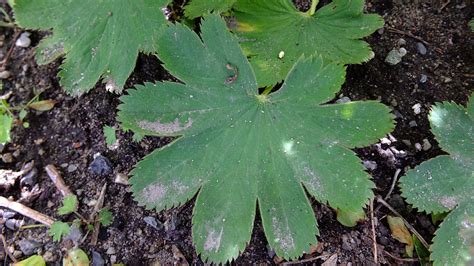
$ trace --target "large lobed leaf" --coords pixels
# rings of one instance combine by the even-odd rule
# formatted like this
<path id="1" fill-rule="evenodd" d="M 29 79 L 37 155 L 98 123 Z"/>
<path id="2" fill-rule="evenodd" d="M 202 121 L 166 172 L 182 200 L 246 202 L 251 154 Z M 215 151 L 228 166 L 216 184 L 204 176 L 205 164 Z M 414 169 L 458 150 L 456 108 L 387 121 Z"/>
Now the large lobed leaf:
<path id="1" fill-rule="evenodd" d="M 165 136 L 181 136 L 172 143 L 146 156 L 132 172 L 131 184 L 135 199 L 141 204 L 159 211 L 181 205 L 197 194 L 193 215 L 192 233 L 197 252 L 205 259 L 215 262 L 224 262 L 236 258 L 250 240 L 257 206 L 257 202 L 268 242 L 278 255 L 287 259 L 293 259 L 309 251 L 310 244 L 316 244 L 317 224 L 310 202 L 305 194 L 305 189 L 320 202 L 346 212 L 359 212 L 372 195 L 373 184 L 351 148 L 365 146 L 378 140 L 393 129 L 393 117 L 385 105 L 372 101 L 325 105 L 333 97 L 344 81 L 345 67 L 335 64 L 325 65 L 320 57 L 301 59 L 290 73 L 281 89 L 268 95 L 260 95 L 252 69 L 234 37 L 226 30 L 225 22 L 213 14 L 203 21 L 201 38 L 189 29 L 179 24 L 170 27 L 157 44 L 162 48 L 159 56 L 169 71 L 184 83 L 161 82 L 138 87 L 122 98 L 118 119 L 125 129 L 130 129 L 142 135 Z"/>
<path id="2" fill-rule="evenodd" d="M 139 51 L 150 53 L 156 50 L 154 46 L 159 34 L 168 25 L 161 9 L 171 0 L 105 0 L 15 0 L 14 10 L 17 23 L 21 26 L 26 28 L 47 30 L 52 29 L 54 36 L 46 38 L 40 45 L 42 53 L 39 57 L 40 62 L 47 62 L 49 58 L 54 58 L 63 51 L 66 55 L 60 71 L 61 83 L 69 94 L 79 95 L 91 89 L 101 77 L 109 83 L 111 88 L 120 92 L 134 67 Z"/>
<path id="3" fill-rule="evenodd" d="M 437 231 L 431 247 L 432 252 L 431 259 L 438 265 L 461 265 L 474 258 L 469 252 L 470 248 L 474 247 L 474 147 L 474 97 L 471 96 L 467 108 L 447 102 L 435 105 L 430 112 L 429 118 L 432 130 L 442 149 L 450 154 L 443 155 L 422 163 L 414 169 L 407 172 L 406 176 L 402 177 L 400 186 L 407 201 L 420 210 L 430 213 L 438 213 L 451 211 Z"/>
<path id="4" fill-rule="evenodd" d="M 297 10 L 291 0 L 238 0 L 234 7 L 237 24 L 237 32 L 245 52 L 249 57 L 256 74 L 259 86 L 265 86 L 272 85 L 284 79 L 293 65 L 302 54 L 309 55 L 315 53 L 321 55 L 329 60 L 344 64 L 350 64 L 359 63 L 370 60 L 374 55 L 367 43 L 359 39 L 367 36 L 383 26 L 383 21 L 381 17 L 373 14 L 369 15 L 363 14 L 364 0 L 336 0 L 316 11 L 314 15 Z"/>
<path id="5" fill-rule="evenodd" d="M 237 0 L 191 0 L 185 8 L 185 15 L 189 18 L 195 18 L 207 15 L 213 12 L 220 13 L 229 10 L 232 6 Z"/>

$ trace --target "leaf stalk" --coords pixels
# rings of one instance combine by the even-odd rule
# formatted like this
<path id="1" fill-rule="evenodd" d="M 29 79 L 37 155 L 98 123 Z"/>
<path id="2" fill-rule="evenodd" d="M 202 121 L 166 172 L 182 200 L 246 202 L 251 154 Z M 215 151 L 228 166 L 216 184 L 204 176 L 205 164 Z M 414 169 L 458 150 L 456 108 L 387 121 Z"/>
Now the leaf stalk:
<path id="1" fill-rule="evenodd" d="M 308 13 L 311 17 L 312 16 L 315 14 L 316 8 L 319 2 L 319 0 L 312 0 L 311 6 L 309 10 L 308 9 Z"/>

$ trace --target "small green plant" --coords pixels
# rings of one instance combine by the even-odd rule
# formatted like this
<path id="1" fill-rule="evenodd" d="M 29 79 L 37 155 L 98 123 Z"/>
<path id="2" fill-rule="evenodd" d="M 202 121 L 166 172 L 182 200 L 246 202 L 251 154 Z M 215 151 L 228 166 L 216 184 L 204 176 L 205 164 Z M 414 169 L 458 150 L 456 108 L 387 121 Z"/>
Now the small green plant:
<path id="1" fill-rule="evenodd" d="M 185 14 L 187 18 L 193 19 L 198 17 L 205 16 L 213 12 L 217 13 L 224 12 L 230 9 L 237 0 L 191 0 L 185 8 Z"/>
<path id="2" fill-rule="evenodd" d="M 70 195 L 63 198 L 63 206 L 58 209 L 58 215 L 64 215 L 73 214 L 77 217 L 72 223 L 68 223 L 61 221 L 57 221 L 53 223 L 49 230 L 49 235 L 53 237 L 53 241 L 61 241 L 62 237 L 67 236 L 70 232 L 71 228 L 71 224 L 75 224 L 77 226 L 85 225 L 88 230 L 93 230 L 93 223 L 96 221 L 90 221 L 82 216 L 77 212 L 78 206 L 78 201 L 76 195 Z M 112 213 L 106 208 L 104 208 L 99 211 L 98 220 L 102 226 L 106 226 L 110 225 L 112 221 L 113 217 Z"/>
<path id="3" fill-rule="evenodd" d="M 27 103 L 23 105 L 19 105 L 12 107 L 7 101 L 11 94 L 11 93 L 1 96 L 0 97 L 0 144 L 5 144 L 11 140 L 10 134 L 11 130 L 14 125 L 19 125 L 28 128 L 29 124 L 25 119 L 28 113 L 28 110 L 31 109 L 39 111 L 47 111 L 52 109 L 56 103 L 54 100 L 39 100 L 40 94 L 38 94 L 34 97 Z"/>
<path id="4" fill-rule="evenodd" d="M 292 67 L 302 54 L 310 55 L 315 54 L 321 55 L 327 60 L 345 64 L 360 63 L 369 60 L 375 56 L 367 43 L 359 39 L 367 36 L 384 25 L 383 19 L 379 16 L 374 14 L 363 14 L 364 0 L 336 0 L 316 11 L 318 0 L 313 0 L 311 9 L 306 12 L 299 12 L 291 0 L 238 0 L 234 6 L 237 23 L 236 33 L 240 37 L 243 49 L 249 58 L 256 73 L 259 87 L 274 85 L 284 79 Z"/>
<path id="5" fill-rule="evenodd" d="M 104 126 L 103 129 L 103 131 L 105 138 L 106 143 L 108 147 L 112 146 L 117 143 L 116 133 L 116 129 L 113 127 L 108 126 Z"/>
<path id="6" fill-rule="evenodd" d="M 91 89 L 102 78 L 108 90 L 116 92 L 120 92 L 133 69 L 139 52 L 152 53 L 157 49 L 154 45 L 162 30 L 166 28 L 167 22 L 162 10 L 171 0 L 150 0 L 136 1 L 122 0 L 108 1 L 99 3 L 95 0 L 74 1 L 70 0 L 15 0 L 14 9 L 16 21 L 21 27 L 33 29 L 52 30 L 53 34 L 42 41 L 40 45 L 40 63 L 44 63 L 64 53 L 66 57 L 59 73 L 61 84 L 71 95 L 79 95 Z"/>
<path id="7" fill-rule="evenodd" d="M 267 89 L 260 94 L 252 68 L 233 35 L 228 32 L 225 22 L 218 16 L 210 15 L 201 24 L 201 37 L 180 24 L 172 25 L 159 40 L 157 45 L 162 47 L 159 57 L 169 71 L 184 83 L 162 82 L 137 87 L 121 98 L 123 103 L 119 106 L 118 119 L 125 130 L 132 130 L 142 135 L 178 137 L 173 143 L 153 152 L 141 161 L 132 172 L 132 191 L 139 204 L 159 211 L 182 205 L 198 193 L 193 213 L 193 240 L 197 251 L 206 260 L 222 263 L 236 258 L 250 240 L 258 202 L 266 238 L 278 256 L 293 259 L 309 251 L 310 245 L 317 243 L 318 230 L 313 210 L 305 193 L 305 189 L 320 202 L 346 213 L 359 213 L 372 195 L 373 184 L 351 148 L 364 146 L 375 142 L 393 129 L 395 123 L 388 107 L 375 101 L 355 102 L 340 104 L 324 104 L 334 97 L 345 79 L 345 67 L 332 63 L 326 65 L 320 57 L 301 58 L 288 75 L 281 89 L 274 91 Z"/>
<path id="8" fill-rule="evenodd" d="M 438 214 L 451 211 L 446 217 L 437 231 L 430 248 L 432 253 L 431 258 L 436 265 L 462 265 L 474 259 L 473 249 L 474 245 L 474 199 L 473 194 L 474 186 L 474 98 L 471 94 L 470 100 L 466 108 L 449 102 L 437 103 L 432 109 L 429 116 L 432 131 L 443 150 L 449 154 L 439 156 L 421 164 L 414 169 L 408 171 L 406 175 L 400 179 L 402 194 L 408 202 L 421 211 Z"/>

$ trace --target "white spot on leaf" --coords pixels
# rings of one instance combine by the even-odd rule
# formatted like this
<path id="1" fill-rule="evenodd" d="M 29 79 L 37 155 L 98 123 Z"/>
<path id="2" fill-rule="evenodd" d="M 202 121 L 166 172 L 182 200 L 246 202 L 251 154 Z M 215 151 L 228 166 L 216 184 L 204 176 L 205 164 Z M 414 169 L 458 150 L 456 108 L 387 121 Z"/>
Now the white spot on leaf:
<path id="1" fill-rule="evenodd" d="M 456 197 L 450 196 L 445 196 L 440 199 L 440 203 L 445 207 L 449 209 L 452 209 L 458 204 L 457 199 Z"/>
<path id="2" fill-rule="evenodd" d="M 188 121 L 183 125 L 182 126 L 178 118 L 176 118 L 173 122 L 167 123 L 163 123 L 159 120 L 155 121 L 156 122 L 143 121 L 139 121 L 138 124 L 140 127 L 144 129 L 149 130 L 162 134 L 171 134 L 180 132 L 191 127 L 193 123 L 193 120 L 189 117 Z"/>
<path id="3" fill-rule="evenodd" d="M 275 237 L 274 242 L 280 247 L 283 252 L 288 253 L 296 248 L 295 247 L 295 243 L 290 229 L 287 222 L 286 225 L 282 225 L 282 224 L 277 217 L 273 217 L 272 220 L 272 225 Z"/>
<path id="4" fill-rule="evenodd" d="M 209 230 L 206 240 L 204 244 L 204 250 L 209 251 L 213 251 L 217 252 L 219 249 L 220 248 L 223 231 L 223 227 L 222 226 L 218 234 L 215 230 Z"/>

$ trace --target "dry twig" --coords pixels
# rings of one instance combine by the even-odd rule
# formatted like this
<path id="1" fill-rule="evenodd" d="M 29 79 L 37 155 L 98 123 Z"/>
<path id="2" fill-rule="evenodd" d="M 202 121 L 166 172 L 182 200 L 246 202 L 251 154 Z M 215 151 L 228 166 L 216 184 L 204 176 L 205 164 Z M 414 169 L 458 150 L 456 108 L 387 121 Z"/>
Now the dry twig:
<path id="1" fill-rule="evenodd" d="M 94 221 L 96 217 L 98 212 L 102 209 L 104 202 L 105 195 L 107 184 L 104 184 L 102 188 L 98 199 L 93 211 L 90 216 L 90 222 Z M 100 221 L 98 220 L 94 222 L 94 229 L 91 238 L 91 245 L 95 246 L 97 244 L 100 226 Z"/>
<path id="2" fill-rule="evenodd" d="M 390 257 L 395 260 L 402 262 L 417 262 L 420 261 L 416 258 L 401 258 L 394 255 L 385 250 L 383 252 Z"/>
<path id="3" fill-rule="evenodd" d="M 17 261 L 15 257 L 11 254 L 9 250 L 4 236 L 3 235 L 2 233 L 0 236 L 2 243 L 3 244 L 5 253 L 9 256 L 11 260 L 16 263 Z"/>
<path id="4" fill-rule="evenodd" d="M 397 216 L 402 219 L 405 225 L 412 233 L 416 235 L 416 236 L 420 241 L 426 249 L 429 249 L 429 244 L 424 239 L 408 221 L 407 221 L 392 207 L 384 200 L 379 196 L 377 196 L 377 201 L 386 207 L 393 213 Z"/>
<path id="5" fill-rule="evenodd" d="M 2 196 L 0 196 L 0 207 L 8 208 L 9 209 L 19 213 L 25 216 L 43 224 L 49 227 L 56 221 L 52 218 L 48 216 L 30 208 L 25 206 L 25 205 L 12 201 L 11 201 L 6 198 Z"/>
<path id="6" fill-rule="evenodd" d="M 287 262 L 281 264 L 284 266 L 288 265 L 301 264 L 308 263 L 316 260 L 321 259 L 332 256 L 334 254 L 324 254 L 326 255 L 321 255 L 319 256 L 306 259 L 295 261 Z"/>
<path id="7" fill-rule="evenodd" d="M 45 170 L 52 181 L 56 187 L 61 193 L 61 194 L 65 197 L 69 195 L 73 195 L 69 188 L 65 183 L 63 177 L 62 179 L 61 175 L 55 166 L 50 164 L 45 167 Z"/>
<path id="8" fill-rule="evenodd" d="M 376 237 L 375 224 L 374 212 L 373 205 L 373 197 L 370 201 L 369 206 L 370 210 L 371 226 L 372 232 L 373 250 L 373 255 L 375 264 L 378 264 L 378 253 Z"/>
<path id="9" fill-rule="evenodd" d="M 401 169 L 397 169 L 392 180 L 392 183 L 390 188 L 389 191 L 384 198 L 385 202 L 390 197 L 393 191 L 398 180 L 398 177 L 401 171 Z M 375 212 L 378 212 L 380 210 L 381 206 L 380 203 L 375 210 Z"/>
<path id="10" fill-rule="evenodd" d="M 406 32 L 390 27 L 386 27 L 386 29 L 390 32 L 391 32 L 407 36 L 414 39 L 419 41 L 426 45 L 430 45 L 430 43 L 426 41 L 422 38 L 413 34 L 410 32 Z"/>
<path id="11" fill-rule="evenodd" d="M 15 34 L 13 38 L 12 44 L 5 57 L 0 63 L 1 63 L 0 69 L 4 70 L 7 63 L 12 54 L 15 47 L 15 44 L 19 36 L 20 32 L 21 31 L 15 30 Z"/>

